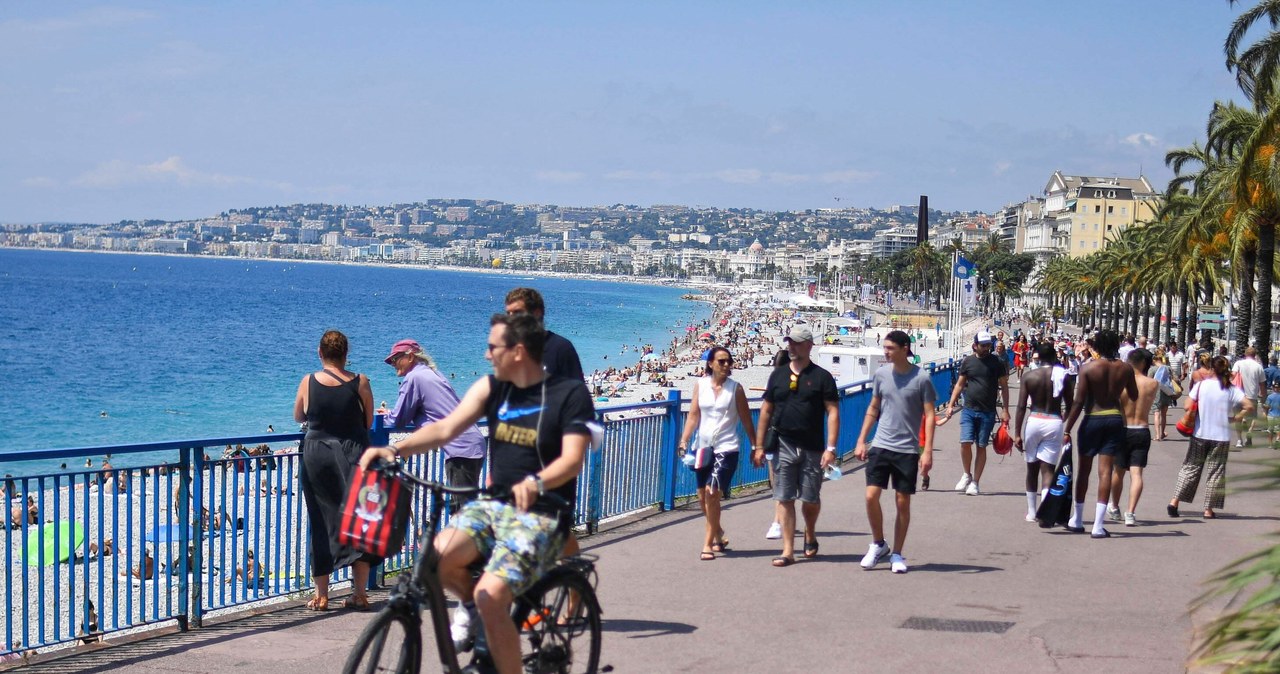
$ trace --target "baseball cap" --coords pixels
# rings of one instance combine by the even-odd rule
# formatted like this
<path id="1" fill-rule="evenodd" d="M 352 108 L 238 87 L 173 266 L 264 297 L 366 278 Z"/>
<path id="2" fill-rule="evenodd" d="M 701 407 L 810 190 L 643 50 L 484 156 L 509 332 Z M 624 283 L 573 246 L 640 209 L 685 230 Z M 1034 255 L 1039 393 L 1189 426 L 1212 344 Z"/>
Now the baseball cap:
<path id="1" fill-rule="evenodd" d="M 795 325 L 790 331 L 785 341 L 796 342 L 813 342 L 813 335 L 811 329 L 806 325 Z"/>
<path id="2" fill-rule="evenodd" d="M 974 343 L 982 343 L 991 344 L 993 341 L 991 334 L 984 330 L 978 332 L 975 336 Z"/>
<path id="3" fill-rule="evenodd" d="M 397 341 L 392 348 L 390 353 L 383 361 L 390 365 L 398 355 L 405 353 L 416 353 L 421 352 L 421 347 L 416 341 L 409 339 Z"/>

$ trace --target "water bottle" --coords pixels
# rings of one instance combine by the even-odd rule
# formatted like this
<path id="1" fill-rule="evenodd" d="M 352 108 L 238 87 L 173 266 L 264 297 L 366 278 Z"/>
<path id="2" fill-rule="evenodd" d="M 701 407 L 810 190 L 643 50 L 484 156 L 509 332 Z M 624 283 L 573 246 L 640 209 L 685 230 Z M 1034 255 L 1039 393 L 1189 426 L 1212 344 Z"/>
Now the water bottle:
<path id="1" fill-rule="evenodd" d="M 838 464 L 832 463 L 827 468 L 824 474 L 827 479 L 833 481 L 839 480 L 842 476 L 842 472 Z"/>
<path id="2" fill-rule="evenodd" d="M 695 464 L 695 453 L 687 450 L 681 458 L 684 465 L 689 468 L 693 468 Z"/>

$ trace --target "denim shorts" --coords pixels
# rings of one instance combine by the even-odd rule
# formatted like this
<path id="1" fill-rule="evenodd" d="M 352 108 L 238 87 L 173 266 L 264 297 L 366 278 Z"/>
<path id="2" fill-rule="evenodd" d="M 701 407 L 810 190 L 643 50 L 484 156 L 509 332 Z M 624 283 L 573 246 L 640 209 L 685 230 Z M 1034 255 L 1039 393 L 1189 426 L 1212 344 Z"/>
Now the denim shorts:
<path id="1" fill-rule="evenodd" d="M 536 512 L 520 512 L 510 503 L 489 499 L 478 499 L 466 503 L 450 524 L 450 528 L 465 532 L 475 544 L 482 559 L 488 559 L 484 571 L 505 580 L 514 595 L 519 595 L 530 587 L 555 564 L 564 544 L 565 536 L 560 533 L 556 517 Z"/>
<path id="2" fill-rule="evenodd" d="M 990 443 L 990 438 L 995 426 L 996 416 L 996 411 L 987 412 L 974 410 L 966 407 L 961 410 L 960 443 L 974 443 L 980 448 L 986 448 Z"/>

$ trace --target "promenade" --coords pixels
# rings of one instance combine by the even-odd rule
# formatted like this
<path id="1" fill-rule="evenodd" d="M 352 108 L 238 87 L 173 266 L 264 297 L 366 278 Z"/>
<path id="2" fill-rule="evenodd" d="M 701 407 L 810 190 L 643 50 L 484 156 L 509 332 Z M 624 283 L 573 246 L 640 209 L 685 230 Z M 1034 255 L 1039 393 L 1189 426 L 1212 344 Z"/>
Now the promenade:
<path id="1" fill-rule="evenodd" d="M 819 556 L 782 569 L 770 567 L 779 543 L 762 539 L 774 507 L 764 494 L 737 496 L 728 502 L 723 521 L 732 546 L 716 561 L 698 561 L 702 520 L 695 506 L 636 521 L 583 540 L 583 549 L 599 556 L 599 592 L 604 611 L 603 662 L 618 672 L 1021 672 L 1184 672 L 1195 629 L 1213 617 L 1205 612 L 1188 615 L 1188 605 L 1203 589 L 1202 581 L 1223 565 L 1262 546 L 1264 535 L 1278 529 L 1274 493 L 1230 494 L 1218 521 L 1202 521 L 1199 502 L 1181 507 L 1194 516 L 1170 520 L 1164 512 L 1187 442 L 1181 439 L 1155 443 L 1136 528 L 1110 523 L 1111 539 L 1098 540 L 1025 522 L 1024 463 L 1019 454 L 989 460 L 980 497 L 965 496 L 950 490 L 959 476 L 958 418 L 940 429 L 933 482 L 936 490 L 917 495 L 906 553 L 911 573 L 895 576 L 885 564 L 870 572 L 857 566 L 870 541 L 862 501 L 864 477 L 856 461 L 847 464 L 844 480 L 825 484 Z M 347 612 L 309 613 L 296 602 L 258 615 L 127 644 L 114 644 L 22 670 L 33 672 L 97 672 L 126 667 L 133 672 L 336 672 L 369 615 Z M 1228 473 L 1238 476 L 1247 471 L 1244 460 L 1269 454 L 1269 449 L 1234 451 Z M 433 648 L 428 642 L 423 671 L 436 671 Z M 892 512 L 892 498 L 885 496 L 886 515 Z"/>

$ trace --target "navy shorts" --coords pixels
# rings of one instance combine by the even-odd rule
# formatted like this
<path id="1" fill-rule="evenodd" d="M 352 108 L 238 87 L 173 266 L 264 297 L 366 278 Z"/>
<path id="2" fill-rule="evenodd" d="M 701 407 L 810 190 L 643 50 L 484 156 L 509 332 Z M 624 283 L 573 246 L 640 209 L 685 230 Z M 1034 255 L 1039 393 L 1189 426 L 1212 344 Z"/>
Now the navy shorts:
<path id="1" fill-rule="evenodd" d="M 919 455 L 914 453 L 897 452 L 875 447 L 869 450 L 866 468 L 867 485 L 887 489 L 891 480 L 894 491 L 913 495 L 916 491 L 916 483 L 919 465 Z"/>
<path id="2" fill-rule="evenodd" d="M 1126 442 L 1126 426 L 1123 415 L 1117 414 L 1108 414 L 1106 415 L 1086 415 L 1081 423 L 1078 434 L 1078 442 L 1082 455 L 1093 457 L 1099 455 L 1109 456 L 1113 457 L 1120 453 Z"/>
<path id="3" fill-rule="evenodd" d="M 708 463 L 701 468 L 696 470 L 697 485 L 698 489 L 710 487 L 711 492 L 724 492 L 730 485 L 739 461 L 739 451 L 721 453 L 714 453 L 714 460 Z"/>

